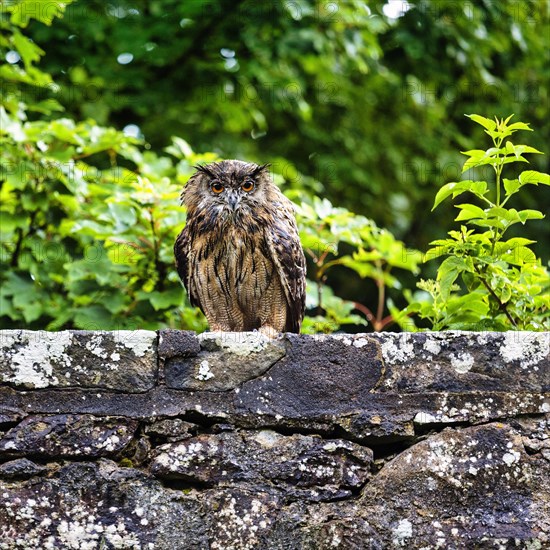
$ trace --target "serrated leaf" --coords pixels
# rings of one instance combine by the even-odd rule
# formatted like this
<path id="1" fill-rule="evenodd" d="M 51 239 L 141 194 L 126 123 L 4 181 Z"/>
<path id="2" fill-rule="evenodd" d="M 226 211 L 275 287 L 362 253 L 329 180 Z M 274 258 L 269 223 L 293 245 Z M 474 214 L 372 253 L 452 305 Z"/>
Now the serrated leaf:
<path id="1" fill-rule="evenodd" d="M 46 52 L 29 39 L 24 36 L 17 30 L 14 33 L 12 38 L 15 48 L 21 56 L 26 67 L 29 67 L 33 63 L 40 60 L 41 56 Z"/>
<path id="2" fill-rule="evenodd" d="M 20 0 L 13 6 L 10 21 L 14 24 L 23 27 L 27 26 L 31 18 L 35 19 L 49 26 L 55 17 L 61 17 L 63 14 L 67 5 L 75 0 L 65 0 L 61 1 L 57 0 Z"/>

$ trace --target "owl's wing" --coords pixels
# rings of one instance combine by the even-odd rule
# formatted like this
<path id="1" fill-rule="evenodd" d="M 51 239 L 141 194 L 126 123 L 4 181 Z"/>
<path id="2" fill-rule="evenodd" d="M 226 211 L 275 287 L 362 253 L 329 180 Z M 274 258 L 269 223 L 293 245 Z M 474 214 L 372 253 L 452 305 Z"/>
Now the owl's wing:
<path id="1" fill-rule="evenodd" d="M 187 291 L 191 305 L 201 307 L 198 296 L 194 291 L 194 287 L 189 279 L 190 268 L 189 265 L 189 257 L 190 237 L 187 225 L 178 236 L 174 245 L 174 254 L 178 273 Z"/>
<path id="2" fill-rule="evenodd" d="M 282 205 L 282 209 L 278 211 L 278 217 L 267 234 L 267 240 L 270 254 L 274 261 L 285 293 L 287 305 L 287 315 L 285 331 L 299 333 L 305 307 L 305 284 L 306 266 L 304 254 L 301 246 L 297 227 L 294 216 L 292 203 L 287 199 Z"/>

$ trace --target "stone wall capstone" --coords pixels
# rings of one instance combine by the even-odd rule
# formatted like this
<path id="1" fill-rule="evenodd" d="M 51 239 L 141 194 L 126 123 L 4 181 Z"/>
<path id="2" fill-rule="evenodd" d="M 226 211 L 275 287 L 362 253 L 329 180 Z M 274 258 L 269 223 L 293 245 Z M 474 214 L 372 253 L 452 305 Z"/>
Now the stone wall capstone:
<path id="1" fill-rule="evenodd" d="M 471 332 L 343 334 L 324 336 L 286 335 L 272 341 L 257 333 L 195 333 L 171 330 L 105 332 L 0 330 L 0 549 L 302 550 L 407 548 L 411 549 L 550 548 L 550 333 L 476 333 Z"/>

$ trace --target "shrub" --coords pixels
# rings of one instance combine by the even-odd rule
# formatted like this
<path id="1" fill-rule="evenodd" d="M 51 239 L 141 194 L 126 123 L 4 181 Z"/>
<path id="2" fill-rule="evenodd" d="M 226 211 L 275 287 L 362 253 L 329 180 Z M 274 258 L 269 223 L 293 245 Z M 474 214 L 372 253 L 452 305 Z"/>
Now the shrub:
<path id="1" fill-rule="evenodd" d="M 509 200 L 529 185 L 550 185 L 550 175 L 531 170 L 522 171 L 513 179 L 503 178 L 503 172 L 511 164 L 528 162 L 524 155 L 542 153 L 532 147 L 513 143 L 510 137 L 518 131 L 531 131 L 529 125 L 522 122 L 510 123 L 511 116 L 504 120 L 491 120 L 478 115 L 468 115 L 470 119 L 481 125 L 492 140 L 492 146 L 486 150 L 477 149 L 463 152 L 468 157 L 463 167 L 463 172 L 490 165 L 495 175 L 495 181 L 491 184 L 485 181 L 466 180 L 445 184 L 436 195 L 433 208 L 437 207 L 442 201 L 468 193 L 476 199 L 477 204 L 470 202 L 455 205 L 460 211 L 455 221 L 463 222 L 459 230 L 450 231 L 448 238 L 434 241 L 426 256 L 428 260 L 446 256 L 438 268 L 436 280 L 423 280 L 417 286 L 431 298 L 426 301 L 414 301 L 408 308 L 408 313 L 418 313 L 420 317 L 429 321 L 433 329 L 502 330 L 516 329 L 543 330 L 549 328 L 550 291 L 550 278 L 547 270 L 529 247 L 534 241 L 519 236 L 509 237 L 509 231 L 513 226 L 544 218 L 542 212 L 531 209 L 517 210 L 509 206 Z"/>
<path id="2" fill-rule="evenodd" d="M 202 331 L 208 325 L 199 310 L 190 306 L 174 267 L 172 245 L 185 220 L 185 211 L 178 205 L 181 189 L 194 170 L 193 165 L 218 159 L 214 153 L 196 154 L 184 140 L 177 137 L 161 156 L 149 150 L 144 142 L 112 128 L 99 126 L 94 120 L 75 121 L 65 117 L 58 102 L 43 91 L 56 89 L 51 77 L 35 66 L 45 52 L 22 34 L 31 16 L 48 25 L 64 12 L 62 3 L 55 3 L 56 10 L 25 9 L 25 1 L 2 7 L 2 48 L 18 53 L 24 65 L 3 63 L 0 72 L 9 85 L 4 88 L 0 108 L 0 284 L 0 327 L 56 330 L 67 328 L 89 329 L 182 328 Z M 399 281 L 389 272 L 394 267 L 416 272 L 419 253 L 403 254 L 403 246 L 387 231 L 376 227 L 370 220 L 312 197 L 304 190 L 315 188 L 315 183 L 304 178 L 305 185 L 290 192 L 299 204 L 298 217 L 304 247 L 314 266 L 313 281 L 307 281 L 307 305 L 314 313 L 304 321 L 305 332 L 332 332 L 344 324 L 366 325 L 371 320 L 375 329 L 387 327 L 398 313 L 385 315 L 386 287 L 399 288 Z M 378 309 L 374 315 L 364 306 L 338 298 L 327 283 L 327 273 L 337 265 L 345 266 L 361 276 L 375 279 L 379 292 Z M 338 247 L 345 243 L 352 252 L 343 255 Z M 357 308 L 366 314 L 366 318 L 352 311 Z M 280 184 L 284 179 L 274 174 Z"/>

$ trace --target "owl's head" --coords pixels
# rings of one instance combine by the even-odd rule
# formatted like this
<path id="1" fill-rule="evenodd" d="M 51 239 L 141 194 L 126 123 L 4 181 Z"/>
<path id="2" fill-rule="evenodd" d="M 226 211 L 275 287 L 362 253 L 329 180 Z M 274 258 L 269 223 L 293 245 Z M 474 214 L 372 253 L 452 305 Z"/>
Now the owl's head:
<path id="1" fill-rule="evenodd" d="M 225 220 L 231 220 L 235 221 L 245 216 L 253 215 L 256 210 L 270 201 L 273 190 L 277 189 L 273 183 L 267 165 L 259 165 L 238 160 L 226 160 L 205 165 L 195 167 L 197 171 L 189 180 L 182 194 L 182 203 L 193 213 L 207 212 L 210 217 L 215 217 L 216 221 Z"/>

